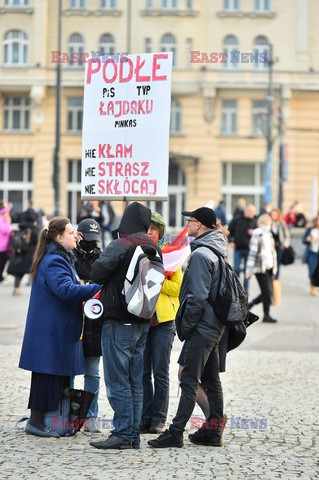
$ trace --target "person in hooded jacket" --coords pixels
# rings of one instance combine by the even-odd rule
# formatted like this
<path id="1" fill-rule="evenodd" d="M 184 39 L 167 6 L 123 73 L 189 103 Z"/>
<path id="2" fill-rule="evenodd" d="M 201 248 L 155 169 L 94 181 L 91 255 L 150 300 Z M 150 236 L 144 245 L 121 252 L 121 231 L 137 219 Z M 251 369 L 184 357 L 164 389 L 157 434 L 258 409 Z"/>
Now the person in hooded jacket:
<path id="1" fill-rule="evenodd" d="M 55 217 L 49 223 L 48 228 L 41 231 L 31 268 L 32 286 L 20 359 L 19 367 L 32 372 L 30 393 L 28 407 L 32 410 L 25 429 L 26 433 L 44 437 L 59 437 L 58 433 L 44 425 L 44 412 L 60 409 L 61 396 L 64 390 L 69 384 L 71 376 L 84 373 L 83 356 L 81 336 L 83 321 L 83 313 L 82 302 L 87 300 L 100 290 L 101 285 L 81 285 L 69 254 L 76 246 L 76 233 L 67 217 Z"/>
<path id="2" fill-rule="evenodd" d="M 97 423 L 98 407 L 98 401 L 100 385 L 100 375 L 99 370 L 100 362 L 100 358 L 102 354 L 101 347 L 102 316 L 97 318 L 91 319 L 86 316 L 84 318 L 83 341 L 84 369 L 85 367 L 84 382 L 84 390 L 94 393 L 94 397 L 87 414 L 87 420 L 84 425 L 83 430 L 89 432 L 101 432 Z M 74 256 L 74 265 L 82 284 L 92 284 L 91 275 L 92 264 L 99 258 L 101 251 L 98 246 L 101 236 L 101 229 L 99 223 L 95 220 L 90 218 L 82 220 L 78 225 L 77 232 L 79 237 L 76 248 L 72 252 Z"/>
<path id="3" fill-rule="evenodd" d="M 23 276 L 30 273 L 31 267 L 39 236 L 39 230 L 37 221 L 37 217 L 33 209 L 30 208 L 22 213 L 19 222 L 19 234 L 24 236 L 25 246 L 22 250 L 14 248 L 14 239 L 13 242 L 13 248 L 14 252 L 8 266 L 7 273 L 14 276 L 14 285 L 13 296 L 20 296 L 21 292 L 20 287 Z"/>
<path id="4" fill-rule="evenodd" d="M 183 447 L 183 433 L 187 423 L 191 416 L 196 402 L 196 392 L 200 381 L 207 394 L 210 412 L 207 421 L 200 430 L 188 437 L 192 443 L 219 447 L 222 443 L 222 435 L 224 423 L 223 414 L 223 393 L 219 375 L 220 366 L 218 345 L 224 331 L 224 326 L 217 318 L 210 303 L 216 297 L 219 279 L 219 260 L 217 255 L 208 247 L 212 247 L 225 257 L 227 253 L 227 245 L 221 230 L 217 228 L 217 219 L 214 211 L 207 207 L 201 207 L 191 212 L 183 211 L 182 215 L 190 217 L 187 221 L 188 225 L 188 235 L 195 238 L 191 243 L 191 256 L 183 278 L 180 296 L 180 306 L 175 320 L 178 335 L 181 341 L 185 340 L 184 367 L 181 374 L 181 395 L 177 412 L 169 428 L 156 439 L 147 441 L 153 448 Z"/>
<path id="5" fill-rule="evenodd" d="M 125 210 L 118 229 L 112 232 L 114 238 L 102 253 L 98 260 L 92 266 L 92 280 L 103 284 L 100 299 L 104 307 L 104 320 L 102 330 L 102 351 L 106 389 L 108 400 L 114 412 L 112 434 L 105 440 L 89 443 L 93 447 L 101 449 L 124 449 L 140 447 L 140 437 L 139 428 L 142 414 L 143 398 L 143 357 L 149 325 L 149 320 L 138 317 L 128 312 L 123 293 L 124 282 L 127 270 L 137 245 L 141 246 L 144 251 L 157 251 L 161 257 L 161 250 L 147 234 L 151 221 L 151 210 L 138 202 L 132 202 Z"/>

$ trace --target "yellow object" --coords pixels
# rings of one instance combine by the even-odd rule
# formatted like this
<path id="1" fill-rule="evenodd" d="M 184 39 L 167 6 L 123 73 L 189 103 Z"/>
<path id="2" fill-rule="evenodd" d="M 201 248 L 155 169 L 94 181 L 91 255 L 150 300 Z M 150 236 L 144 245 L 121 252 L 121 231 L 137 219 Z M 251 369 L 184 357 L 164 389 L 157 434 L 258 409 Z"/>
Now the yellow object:
<path id="1" fill-rule="evenodd" d="M 311 285 L 310 288 L 310 294 L 314 296 L 318 296 L 318 291 L 317 287 Z"/>
<path id="2" fill-rule="evenodd" d="M 273 279 L 273 302 L 274 306 L 279 307 L 281 304 L 281 284 L 279 279 L 275 279 L 274 281 Z"/>
<path id="3" fill-rule="evenodd" d="M 159 323 L 174 320 L 179 306 L 179 296 L 182 280 L 182 271 L 180 267 L 178 270 L 167 278 L 165 278 L 158 301 L 156 307 L 156 312 L 157 318 Z"/>

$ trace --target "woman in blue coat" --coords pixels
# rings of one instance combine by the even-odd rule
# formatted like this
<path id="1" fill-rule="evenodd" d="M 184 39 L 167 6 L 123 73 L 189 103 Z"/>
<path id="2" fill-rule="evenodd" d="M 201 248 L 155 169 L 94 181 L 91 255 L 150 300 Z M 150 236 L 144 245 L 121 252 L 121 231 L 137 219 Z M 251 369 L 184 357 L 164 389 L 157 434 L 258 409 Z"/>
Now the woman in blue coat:
<path id="1" fill-rule="evenodd" d="M 95 284 L 85 285 L 80 285 L 79 279 L 73 266 L 69 254 L 76 246 L 76 234 L 68 218 L 62 217 L 56 217 L 50 221 L 48 228 L 41 232 L 31 268 L 31 276 L 33 280 L 19 367 L 32 372 L 30 394 L 28 407 L 32 412 L 26 426 L 26 432 L 40 436 L 58 437 L 57 432 L 49 429 L 43 424 L 43 416 L 46 411 L 58 409 L 62 392 L 69 383 L 69 377 L 75 375 L 84 373 L 82 343 L 80 339 L 82 331 L 83 315 L 82 302 L 92 297 L 101 287 Z"/>

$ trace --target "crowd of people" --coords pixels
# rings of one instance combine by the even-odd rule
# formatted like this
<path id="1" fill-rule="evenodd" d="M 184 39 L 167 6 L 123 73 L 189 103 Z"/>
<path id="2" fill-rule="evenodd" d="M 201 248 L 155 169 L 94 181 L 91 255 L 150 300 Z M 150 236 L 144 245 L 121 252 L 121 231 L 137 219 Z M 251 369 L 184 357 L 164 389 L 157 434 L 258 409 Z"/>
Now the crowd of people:
<path id="1" fill-rule="evenodd" d="M 187 232 L 191 240 L 191 253 L 185 271 L 180 267 L 165 276 L 153 316 L 147 319 L 129 313 L 122 293 L 127 270 L 137 245 L 146 251 L 153 249 L 161 259 L 164 246 L 165 222 L 160 214 L 137 202 L 133 202 L 126 207 L 118 228 L 112 231 L 114 212 L 110 202 L 87 202 L 79 212 L 77 230 L 66 217 L 56 217 L 40 227 L 39 216 L 31 204 L 20 216 L 18 233 L 13 233 L 9 207 L 2 201 L 0 205 L 0 281 L 8 261 L 7 272 L 14 276 L 14 295 L 18 295 L 22 275 L 30 274 L 31 292 L 19 367 L 32 372 L 28 407 L 31 413 L 26 426 L 26 433 L 44 437 L 57 437 L 59 433 L 45 424 L 45 413 L 58 409 L 64 389 L 74 386 L 74 375 L 84 375 L 84 389 L 94 394 L 83 429 L 89 432 L 100 432 L 98 403 L 100 388 L 100 360 L 102 356 L 107 399 L 114 412 L 112 433 L 106 439 L 90 442 L 91 446 L 100 449 L 140 448 L 141 434 L 156 433 L 160 436 L 147 442 L 152 448 L 183 447 L 183 433 L 197 401 L 204 413 L 207 422 L 197 431 L 189 436 L 191 443 L 220 447 L 224 428 L 223 391 L 219 375 L 225 368 L 229 329 L 216 317 L 210 300 L 216 297 L 220 268 L 219 257 L 214 250 L 226 259 L 229 247 L 234 249 L 234 270 L 242 279 L 245 290 L 249 295 L 249 280 L 254 274 L 261 292 L 256 298 L 249 298 L 249 309 L 262 302 L 264 323 L 277 322 L 270 314 L 273 296 L 273 280 L 278 280 L 283 254 L 290 244 L 290 229 L 279 209 L 266 204 L 257 216 L 255 206 L 240 199 L 229 225 L 222 201 L 215 210 L 207 207 L 181 212 L 187 219 Z M 181 395 L 177 411 L 169 427 L 165 431 L 169 402 L 169 369 L 172 346 L 176 332 L 183 345 L 179 359 Z M 319 233 L 319 215 L 304 232 L 303 242 L 306 246 L 304 262 L 308 264 L 311 295 L 317 295 L 318 289 L 311 280 L 318 261 Z M 97 293 L 104 308 L 102 317 L 92 319 L 84 315 L 82 304 Z M 102 232 L 112 232 L 112 239 L 107 245 Z"/>

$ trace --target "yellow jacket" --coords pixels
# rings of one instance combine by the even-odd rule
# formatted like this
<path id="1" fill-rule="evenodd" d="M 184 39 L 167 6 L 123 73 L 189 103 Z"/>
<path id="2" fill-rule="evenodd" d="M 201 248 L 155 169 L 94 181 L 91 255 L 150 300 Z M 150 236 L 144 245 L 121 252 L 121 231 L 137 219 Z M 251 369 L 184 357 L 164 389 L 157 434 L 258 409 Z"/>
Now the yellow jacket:
<path id="1" fill-rule="evenodd" d="M 179 306 L 179 296 L 182 280 L 182 271 L 180 267 L 177 271 L 168 277 L 165 278 L 158 300 L 156 306 L 156 313 L 159 324 L 168 321 L 174 320 Z"/>

